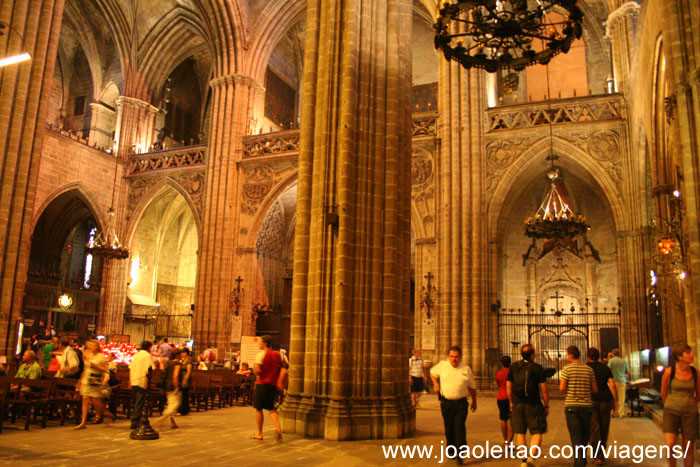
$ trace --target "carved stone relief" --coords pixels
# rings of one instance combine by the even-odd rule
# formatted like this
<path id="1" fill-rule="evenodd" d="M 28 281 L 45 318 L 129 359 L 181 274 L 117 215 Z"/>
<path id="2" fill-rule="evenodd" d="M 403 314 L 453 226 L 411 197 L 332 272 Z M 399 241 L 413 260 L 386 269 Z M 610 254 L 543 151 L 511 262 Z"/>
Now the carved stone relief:
<path id="1" fill-rule="evenodd" d="M 281 258 L 282 254 L 282 248 L 284 243 L 283 235 L 284 227 L 283 210 L 280 202 L 275 202 L 262 224 L 258 236 L 256 243 L 256 249 L 257 253 L 274 258 Z"/>
<path id="2" fill-rule="evenodd" d="M 610 130 L 587 133 L 575 133 L 566 135 L 562 135 L 592 156 L 606 171 L 617 184 L 623 180 L 622 154 L 621 138 L 618 132 Z"/>
<path id="3" fill-rule="evenodd" d="M 198 170 L 181 173 L 171 178 L 182 187 L 183 191 L 188 194 L 192 202 L 197 215 L 201 218 L 204 201 L 203 197 L 205 181 L 205 174 L 204 170 Z M 127 204 L 128 210 L 127 219 L 131 218 L 132 214 L 145 195 L 149 193 L 155 185 L 165 178 L 161 176 L 150 176 L 150 177 L 129 178 L 129 190 L 127 198 Z"/>
<path id="4" fill-rule="evenodd" d="M 505 172 L 535 140 L 535 138 L 520 138 L 516 139 L 500 139 L 489 142 L 486 146 L 486 177 L 487 191 L 492 192 L 495 188 L 500 178 Z"/>
<path id="5" fill-rule="evenodd" d="M 418 149 L 413 151 L 412 160 L 412 186 L 414 193 L 422 191 L 427 183 L 431 181 L 434 171 L 434 166 L 432 154 L 423 149 Z"/>

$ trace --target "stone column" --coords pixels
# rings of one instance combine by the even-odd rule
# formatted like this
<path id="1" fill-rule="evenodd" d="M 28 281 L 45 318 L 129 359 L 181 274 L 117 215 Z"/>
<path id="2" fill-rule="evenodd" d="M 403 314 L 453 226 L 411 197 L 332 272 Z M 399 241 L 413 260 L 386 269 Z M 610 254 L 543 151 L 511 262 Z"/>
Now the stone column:
<path id="1" fill-rule="evenodd" d="M 624 356 L 649 347 L 651 343 L 651 336 L 649 330 L 650 322 L 646 294 L 649 278 L 649 259 L 647 245 L 647 234 L 643 228 L 618 232 L 617 238 L 619 288 L 622 305 L 621 320 L 621 346 Z"/>
<path id="2" fill-rule="evenodd" d="M 221 358 L 230 344 L 231 326 L 231 314 L 229 304 L 229 297 L 236 284 L 233 280 L 240 274 L 245 281 L 243 286 L 249 282 L 238 258 L 234 259 L 239 227 L 241 174 L 236 163 L 241 160 L 243 153 L 242 139 L 245 134 L 253 104 L 264 90 L 253 78 L 239 75 L 225 75 L 213 79 L 210 83 L 212 91 L 211 123 L 207 156 L 208 164 L 202 225 L 201 243 L 199 248 L 197 281 L 193 322 L 193 335 L 197 350 L 208 343 L 217 348 Z M 245 323 L 251 311 L 241 307 Z"/>
<path id="3" fill-rule="evenodd" d="M 119 96 L 116 101 L 117 103 L 117 118 L 115 139 L 117 143 L 117 154 L 121 157 L 126 157 L 137 152 L 141 153 L 150 151 L 153 135 L 154 119 L 158 109 L 150 104 L 139 99 L 126 96 Z"/>
<path id="4" fill-rule="evenodd" d="M 32 56 L 32 60 L 0 68 L 0 162 L 1 166 L 0 201 L 0 268 L 2 280 L 0 284 L 0 353 L 11 356 L 15 338 L 14 331 L 17 319 L 21 317 L 21 310 L 28 266 L 33 206 L 35 199 L 40 157 L 45 129 L 44 125 L 49 104 L 64 4 L 64 0 L 42 0 L 24 1 L 0 0 L 0 21 L 11 26 L 5 28 L 0 39 L 0 49 L 4 54 L 11 55 L 27 51 Z"/>
<path id="5" fill-rule="evenodd" d="M 410 435 L 415 430 L 415 413 L 410 407 L 406 374 L 406 360 L 409 351 L 410 301 L 411 89 L 411 54 L 412 1 L 408 0 L 352 0 L 341 2 L 330 0 L 312 0 L 307 3 L 306 35 L 292 309 L 290 389 L 281 415 L 284 431 L 335 440 L 393 438 Z"/>
<path id="6" fill-rule="evenodd" d="M 108 149 L 113 147 L 114 143 L 114 137 L 113 133 L 115 128 L 116 118 L 116 111 L 99 102 L 90 103 L 91 111 L 91 117 L 90 134 L 88 140 L 88 144 L 92 146 L 102 147 Z"/>
<path id="7" fill-rule="evenodd" d="M 487 242 L 485 184 L 484 180 L 485 166 L 482 148 L 483 120 L 486 98 L 485 77 L 481 71 L 467 71 L 455 62 L 448 62 L 440 56 L 439 94 L 440 122 L 437 132 L 442 141 L 440 159 L 438 166 L 438 244 L 440 288 L 439 294 L 440 312 L 437 317 L 438 335 L 438 352 L 445 356 L 450 345 L 460 345 L 463 350 L 463 360 L 479 375 L 485 371 L 485 348 L 489 346 L 488 333 L 490 310 L 490 298 L 495 300 L 496 295 L 488 296 L 489 273 L 487 266 L 489 247 Z"/>
<path id="8" fill-rule="evenodd" d="M 629 91 L 631 66 L 631 62 L 632 58 L 636 53 L 637 44 L 636 39 L 636 33 L 637 21 L 641 7 L 636 1 L 627 1 L 612 12 L 608 17 L 606 21 L 606 35 L 610 39 L 612 47 L 612 54 L 614 77 L 617 91 L 627 95 Z"/>

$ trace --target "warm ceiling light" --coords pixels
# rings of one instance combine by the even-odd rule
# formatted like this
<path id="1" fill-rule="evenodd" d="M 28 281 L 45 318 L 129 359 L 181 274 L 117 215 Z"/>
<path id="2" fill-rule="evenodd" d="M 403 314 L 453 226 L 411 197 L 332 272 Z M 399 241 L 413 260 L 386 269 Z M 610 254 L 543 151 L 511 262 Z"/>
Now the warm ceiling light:
<path id="1" fill-rule="evenodd" d="M 0 67 L 2 67 L 18 63 L 25 61 L 32 59 L 31 58 L 30 54 L 25 52 L 21 54 L 11 56 L 0 59 Z"/>

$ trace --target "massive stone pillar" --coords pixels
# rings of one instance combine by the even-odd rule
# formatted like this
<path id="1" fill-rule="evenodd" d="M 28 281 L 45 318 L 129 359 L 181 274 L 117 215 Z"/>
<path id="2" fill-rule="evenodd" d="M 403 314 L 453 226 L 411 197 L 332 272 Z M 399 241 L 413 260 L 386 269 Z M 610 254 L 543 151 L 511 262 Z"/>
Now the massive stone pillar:
<path id="1" fill-rule="evenodd" d="M 625 94 L 629 93 L 631 65 L 631 62 L 636 50 L 636 36 L 637 20 L 641 7 L 636 1 L 627 1 L 621 5 L 610 14 L 606 22 L 606 35 L 610 38 L 612 49 L 612 56 L 614 76 L 616 88 L 615 90 Z"/>
<path id="2" fill-rule="evenodd" d="M 450 345 L 459 345 L 463 348 L 464 360 L 478 375 L 485 371 L 485 349 L 493 344 L 489 339 L 490 302 L 488 292 L 489 275 L 487 268 L 487 258 L 497 258 L 493 245 L 487 244 L 486 214 L 485 168 L 482 147 L 482 125 L 486 96 L 485 87 L 486 79 L 481 71 L 467 71 L 454 62 L 448 62 L 440 57 L 439 104 L 441 116 L 438 134 L 442 143 L 437 175 L 439 180 L 437 209 L 438 229 L 438 280 L 440 284 L 437 320 L 438 354 L 445 355 Z"/>
<path id="3" fill-rule="evenodd" d="M 260 101 L 263 88 L 251 77 L 239 75 L 227 75 L 214 78 L 210 83 L 212 90 L 211 124 L 207 157 L 208 163 L 201 239 L 198 257 L 198 268 L 193 325 L 193 335 L 197 349 L 203 349 L 203 345 L 210 344 L 218 350 L 218 356 L 223 358 L 230 342 L 232 315 L 229 303 L 230 294 L 235 286 L 234 278 L 241 274 L 247 280 L 236 255 L 236 242 L 239 236 L 241 170 L 236 166 L 243 156 L 242 140 L 248 126 L 248 120 L 256 102 Z"/>
<path id="4" fill-rule="evenodd" d="M 697 25 L 700 18 L 700 6 L 696 0 L 678 0 L 664 3 L 668 7 L 667 31 L 664 32 L 664 47 L 668 43 L 671 71 L 673 77 L 676 120 L 674 120 L 674 139 L 678 138 L 675 146 L 682 168 L 681 198 L 685 208 L 684 212 L 687 229 L 687 241 L 686 262 L 689 267 L 689 276 L 683 283 L 687 329 L 686 338 L 690 344 L 700 348 L 700 172 L 698 165 L 700 158 L 700 43 L 697 34 Z"/>
<path id="5" fill-rule="evenodd" d="M 352 0 L 341 2 L 330 0 L 309 0 L 307 9 L 303 96 L 291 330 L 291 374 L 289 391 L 282 413 L 284 431 L 336 440 L 403 437 L 414 432 L 415 413 L 410 407 L 405 366 L 409 350 L 410 284 L 411 107 L 411 59 L 410 50 L 412 2 L 408 0 Z"/>
<path id="6" fill-rule="evenodd" d="M 32 214 L 36 191 L 39 161 L 45 130 L 44 125 L 51 93 L 64 1 L 60 0 L 42 0 L 22 1 L 0 0 L 0 22 L 7 24 L 0 39 L 0 49 L 5 57 L 25 51 L 30 53 L 32 60 L 0 68 L 0 160 L 2 178 L 0 188 L 0 313 L 0 352 L 11 356 L 14 343 L 13 331 L 17 320 L 20 316 L 29 258 Z"/>

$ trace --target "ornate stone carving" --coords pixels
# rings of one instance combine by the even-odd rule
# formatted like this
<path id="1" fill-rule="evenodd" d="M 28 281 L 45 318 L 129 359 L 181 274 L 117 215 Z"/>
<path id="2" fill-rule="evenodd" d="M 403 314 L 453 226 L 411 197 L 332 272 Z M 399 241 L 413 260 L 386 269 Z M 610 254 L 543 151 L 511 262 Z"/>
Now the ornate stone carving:
<path id="1" fill-rule="evenodd" d="M 592 156 L 606 171 L 617 184 L 623 179 L 622 155 L 622 149 L 621 138 L 618 132 L 610 130 L 602 131 L 578 133 L 569 133 L 565 138 L 572 142 Z"/>
<path id="2" fill-rule="evenodd" d="M 283 216 L 284 218 L 282 207 L 280 202 L 276 202 L 271 208 L 264 220 L 261 226 L 256 243 L 257 254 L 279 259 L 282 257 L 282 250 L 284 242 L 283 233 L 284 227 Z"/>
<path id="3" fill-rule="evenodd" d="M 134 176 L 147 174 L 166 169 L 172 169 L 196 167 L 205 167 L 205 158 L 206 146 L 201 145 L 192 146 L 134 156 L 128 160 L 126 172 L 127 176 Z"/>
<path id="4" fill-rule="evenodd" d="M 618 120 L 622 119 L 623 102 L 620 95 L 606 95 L 604 96 L 588 96 L 556 102 L 543 102 L 510 106 L 498 107 L 488 110 L 488 133 L 499 131 L 529 128 L 552 124 L 591 122 Z"/>
<path id="5" fill-rule="evenodd" d="M 276 154 L 281 154 L 299 151 L 299 141 L 300 135 L 298 130 L 287 130 L 289 131 L 276 132 L 262 135 L 248 136 L 244 137 L 244 158 Z"/>
<path id="6" fill-rule="evenodd" d="M 187 193 L 190 198 L 197 213 L 201 217 L 204 201 L 203 197 L 205 181 L 205 173 L 203 169 L 196 171 L 187 171 L 170 178 L 182 187 L 183 191 Z M 150 192 L 154 186 L 165 178 L 160 176 L 151 176 L 149 177 L 138 177 L 129 179 L 129 190 L 127 198 L 127 205 L 128 209 L 127 218 L 130 218 L 132 214 L 144 196 Z"/>
<path id="7" fill-rule="evenodd" d="M 414 191 L 419 189 L 431 179 L 433 174 L 433 157 L 428 151 L 421 149 L 413 151 L 412 160 L 412 184 Z"/>
<path id="8" fill-rule="evenodd" d="M 517 139 L 502 139 L 494 140 L 486 144 L 486 172 L 487 192 L 495 189 L 498 180 L 503 174 L 520 156 L 531 144 L 535 138 L 519 138 Z"/>
<path id="9" fill-rule="evenodd" d="M 154 185 L 158 182 L 158 178 L 152 177 L 148 177 L 146 178 L 137 178 L 130 181 L 129 191 L 127 199 L 128 211 L 127 218 L 131 216 L 138 204 L 145 194 L 149 192 Z"/>
<path id="10" fill-rule="evenodd" d="M 197 171 L 195 172 L 189 172 L 181 174 L 176 178 L 177 182 L 183 187 L 190 197 L 194 206 L 201 218 L 201 214 L 203 209 L 203 198 L 205 182 L 205 175 L 204 171 Z"/>
<path id="11" fill-rule="evenodd" d="M 412 121 L 412 137 L 437 137 L 437 114 L 433 113 L 428 114 L 415 114 Z"/>

